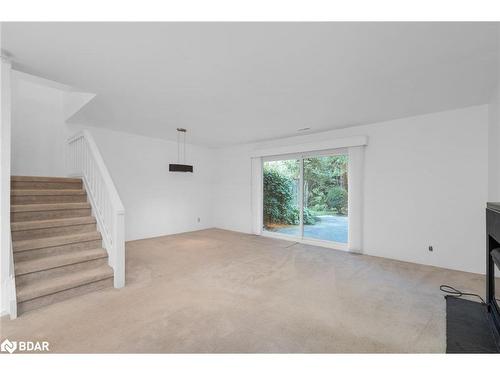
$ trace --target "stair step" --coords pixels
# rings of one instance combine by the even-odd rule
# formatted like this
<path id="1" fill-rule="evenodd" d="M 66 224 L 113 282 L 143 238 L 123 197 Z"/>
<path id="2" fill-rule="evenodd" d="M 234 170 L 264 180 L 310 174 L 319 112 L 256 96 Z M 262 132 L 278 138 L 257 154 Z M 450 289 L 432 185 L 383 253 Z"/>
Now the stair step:
<path id="1" fill-rule="evenodd" d="M 27 259 L 21 263 L 30 262 L 25 270 L 24 274 L 16 274 L 16 287 L 22 287 L 25 285 L 36 285 L 47 280 L 53 279 L 80 272 L 87 271 L 91 271 L 100 267 L 108 265 L 108 258 L 106 253 L 100 252 L 97 256 L 94 252 L 93 254 L 82 255 L 81 251 L 67 253 L 57 254 L 53 256 L 50 255 L 36 259 Z M 34 268 L 42 268 L 32 272 L 26 272 Z M 86 250 L 91 250 L 95 251 L 95 248 Z M 45 269 L 42 267 L 48 267 Z"/>
<path id="2" fill-rule="evenodd" d="M 37 259 L 28 260 L 16 262 L 15 267 L 15 273 L 16 277 L 27 274 L 56 268 L 75 264 L 88 261 L 107 257 L 107 253 L 105 249 L 101 248 L 93 249 L 80 251 L 71 253 L 67 253 L 53 256 L 49 256 Z"/>
<path id="3" fill-rule="evenodd" d="M 61 236 L 82 233 L 95 232 L 97 229 L 95 217 L 90 216 L 85 217 L 69 218 L 61 219 L 47 220 L 33 221 L 15 222 L 11 224 L 12 240 L 14 241 Z"/>
<path id="4" fill-rule="evenodd" d="M 15 189 L 10 191 L 10 196 L 43 195 L 84 195 L 88 193 L 84 189 Z"/>
<path id="5" fill-rule="evenodd" d="M 91 205 L 86 202 L 81 202 L 79 203 L 63 203 L 41 204 L 29 204 L 11 205 L 11 222 L 46 220 L 62 218 L 89 216 L 91 215 Z"/>
<path id="6" fill-rule="evenodd" d="M 49 295 L 85 285 L 113 277 L 113 270 L 108 266 L 101 266 L 101 267 L 91 270 L 80 271 L 55 278 L 44 280 L 35 284 L 20 285 L 17 289 L 17 301 L 20 303 Z"/>
<path id="7" fill-rule="evenodd" d="M 67 196 L 74 195 L 86 195 L 86 191 L 83 189 L 16 189 L 11 191 L 11 196 L 45 196 L 58 195 L 56 196 L 63 195 Z"/>
<path id="8" fill-rule="evenodd" d="M 56 177 L 36 176 L 11 176 L 11 181 L 20 181 L 27 182 L 25 181 L 40 182 L 70 182 L 68 183 L 75 182 L 81 182 L 81 178 Z"/>
<path id="9" fill-rule="evenodd" d="M 64 245 L 23 251 L 19 252 L 14 252 L 14 263 L 29 260 L 38 259 L 49 256 L 61 255 L 62 254 L 71 253 L 98 248 L 101 248 L 103 244 L 101 239 L 83 242 L 72 243 Z"/>
<path id="10" fill-rule="evenodd" d="M 16 275 L 16 286 L 21 287 L 25 285 L 36 285 L 47 280 L 64 276 L 84 271 L 91 271 L 100 267 L 108 265 L 108 256 L 85 260 L 75 263 L 61 266 L 24 274 L 20 275 Z"/>
<path id="11" fill-rule="evenodd" d="M 100 290 L 113 287 L 113 278 L 111 277 L 72 288 L 37 298 L 32 299 L 27 301 L 18 303 L 17 308 L 18 315 L 24 314 L 26 312 L 69 299 Z"/>
<path id="12" fill-rule="evenodd" d="M 44 211 L 65 210 L 84 209 L 91 208 L 90 204 L 86 202 L 81 203 L 63 203 L 41 204 L 31 204 L 15 205 L 11 205 L 11 212 L 33 212 Z"/>
<path id="13" fill-rule="evenodd" d="M 35 190 L 28 189 L 24 190 L 20 188 L 15 190 L 11 190 L 11 204 L 15 205 L 26 204 L 36 204 L 61 203 L 84 202 L 88 201 L 85 189 L 34 189 Z"/>
<path id="14" fill-rule="evenodd" d="M 11 176 L 11 186 L 12 190 L 23 189 L 81 189 L 83 185 L 80 178 L 49 177 L 28 176 Z"/>
<path id="15" fill-rule="evenodd" d="M 34 194 L 19 194 L 11 195 L 11 204 L 14 205 L 41 204 L 68 203 L 83 203 L 87 202 L 87 196 L 84 190 L 82 194 L 40 194 L 42 195 Z M 60 189 L 61 192 L 74 191 L 72 190 Z M 53 190 L 42 190 L 45 191 L 55 192 L 59 191 L 55 189 Z M 26 190 L 32 192 L 37 190 Z M 17 190 L 18 192 L 23 190 Z"/>
<path id="16" fill-rule="evenodd" d="M 11 224 L 11 231 L 22 231 L 29 230 L 50 228 L 76 225 L 96 223 L 96 219 L 90 215 L 86 217 L 82 217 L 68 218 L 58 219 L 44 220 L 32 221 L 16 222 Z"/>
<path id="17" fill-rule="evenodd" d="M 60 246 L 64 245 L 101 239 L 100 233 L 96 232 L 88 232 L 90 233 L 85 233 L 62 236 L 35 239 L 14 241 L 12 242 L 13 248 L 14 253 L 19 252 L 38 249 Z"/>

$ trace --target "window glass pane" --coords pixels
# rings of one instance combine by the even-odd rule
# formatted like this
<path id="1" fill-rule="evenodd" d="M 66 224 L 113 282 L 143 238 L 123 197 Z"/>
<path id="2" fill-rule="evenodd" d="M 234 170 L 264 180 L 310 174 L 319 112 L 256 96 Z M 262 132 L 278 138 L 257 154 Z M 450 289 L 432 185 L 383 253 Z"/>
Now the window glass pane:
<path id="1" fill-rule="evenodd" d="M 279 160 L 264 162 L 263 168 L 263 218 L 264 230 L 294 236 L 301 236 L 300 229 L 300 160 Z"/>
<path id="2" fill-rule="evenodd" d="M 334 155 L 332 156 L 309 157 L 304 159 L 304 238 L 310 238 L 344 243 L 348 243 L 348 155 Z"/>

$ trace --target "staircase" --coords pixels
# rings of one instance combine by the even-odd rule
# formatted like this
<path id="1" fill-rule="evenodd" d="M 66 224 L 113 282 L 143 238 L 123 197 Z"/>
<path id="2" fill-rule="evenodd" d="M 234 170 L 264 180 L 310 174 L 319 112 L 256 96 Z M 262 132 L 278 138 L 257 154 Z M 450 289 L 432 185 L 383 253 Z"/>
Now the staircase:
<path id="1" fill-rule="evenodd" d="M 12 176 L 11 181 L 11 226 L 18 314 L 92 291 L 113 286 L 113 270 L 108 264 L 108 255 L 106 250 L 102 248 L 101 234 L 97 231 L 96 220 L 93 216 L 81 179 L 75 178 Z"/>

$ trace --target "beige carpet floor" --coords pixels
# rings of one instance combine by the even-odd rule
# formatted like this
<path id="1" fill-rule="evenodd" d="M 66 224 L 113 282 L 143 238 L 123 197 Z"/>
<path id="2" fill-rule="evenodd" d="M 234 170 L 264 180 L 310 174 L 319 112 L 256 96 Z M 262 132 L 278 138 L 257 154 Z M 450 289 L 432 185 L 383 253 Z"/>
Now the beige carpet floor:
<path id="1" fill-rule="evenodd" d="M 29 312 L 12 321 L 2 317 L 0 337 L 16 340 L 48 340 L 52 352 L 200 353 L 283 352 L 287 353 L 320 352 L 445 352 L 445 301 L 438 287 L 443 282 L 463 289 L 484 294 L 484 276 L 354 254 L 279 240 L 214 229 L 129 242 L 126 246 L 127 284 L 123 290 L 106 289 Z"/>

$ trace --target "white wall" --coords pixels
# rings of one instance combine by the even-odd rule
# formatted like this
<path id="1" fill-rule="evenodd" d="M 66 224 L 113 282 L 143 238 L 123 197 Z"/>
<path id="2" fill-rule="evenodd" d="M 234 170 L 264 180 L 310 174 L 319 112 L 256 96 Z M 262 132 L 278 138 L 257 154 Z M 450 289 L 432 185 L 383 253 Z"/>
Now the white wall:
<path id="1" fill-rule="evenodd" d="M 364 135 L 370 137 L 365 153 L 363 241 L 365 254 L 379 256 L 473 272 L 484 272 L 484 211 L 488 190 L 488 107 L 484 105 L 350 128 L 323 133 L 290 138 L 282 140 L 222 149 L 217 152 L 217 161 L 225 168 L 217 169 L 214 223 L 217 227 L 250 233 L 252 229 L 251 204 L 251 167 L 249 155 L 253 149 L 320 141 L 330 138 Z M 428 252 L 428 245 L 435 247 L 433 252 Z"/>
<path id="2" fill-rule="evenodd" d="M 14 75 L 13 84 L 12 109 L 12 175 L 54 176 L 65 176 L 64 142 L 68 135 L 64 120 L 63 103 L 63 91 L 59 89 L 18 78 Z"/>
<path id="3" fill-rule="evenodd" d="M 499 83 L 500 71 L 500 26 L 498 26 L 497 55 L 497 76 L 492 78 L 497 80 L 489 104 L 489 120 L 488 157 L 489 161 L 488 182 L 488 201 L 500 201 L 500 87 Z"/>
<path id="4" fill-rule="evenodd" d="M 94 94 L 80 92 L 69 86 L 17 71 L 13 70 L 12 83 L 12 175 L 54 176 L 66 176 L 65 153 L 65 141 L 70 135 L 70 130 L 66 124 L 66 120 L 75 114 L 87 103 L 94 98 Z"/>
<path id="5" fill-rule="evenodd" d="M 488 138 L 488 200 L 496 202 L 500 200 L 500 116 L 499 118 L 500 110 L 500 97 L 498 85 L 494 91 L 489 105 Z"/>
<path id="6" fill-rule="evenodd" d="M 132 240 L 208 228 L 213 226 L 212 216 L 213 198 L 213 150 L 186 144 L 186 162 L 194 165 L 194 173 L 172 173 L 168 171 L 168 164 L 177 162 L 177 144 L 173 142 L 99 128 L 87 128 L 93 136 L 114 182 L 125 208 L 126 240 Z"/>
<path id="7" fill-rule="evenodd" d="M 500 202 L 500 26 L 497 25 L 498 30 L 497 35 L 497 67 L 496 84 L 491 97 L 488 108 L 489 109 L 488 128 L 488 201 L 495 202 Z M 495 273 L 500 274 L 498 267 L 497 266 Z"/>

